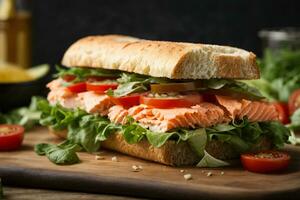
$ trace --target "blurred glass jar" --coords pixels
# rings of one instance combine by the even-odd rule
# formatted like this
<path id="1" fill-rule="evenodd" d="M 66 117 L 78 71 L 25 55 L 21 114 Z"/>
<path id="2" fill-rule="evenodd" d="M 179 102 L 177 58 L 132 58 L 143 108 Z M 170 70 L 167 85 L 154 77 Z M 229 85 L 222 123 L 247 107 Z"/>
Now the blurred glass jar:
<path id="1" fill-rule="evenodd" d="M 281 49 L 291 49 L 293 50 L 300 49 L 300 28 L 296 28 L 288 27 L 290 28 L 274 29 L 269 29 L 261 30 L 258 35 L 262 39 L 263 49 L 267 48 L 274 52 L 275 52 Z"/>
<path id="2" fill-rule="evenodd" d="M 24 68 L 31 66 L 31 19 L 30 4 L 30 0 L 0 0 L 0 62 L 11 63 Z"/>

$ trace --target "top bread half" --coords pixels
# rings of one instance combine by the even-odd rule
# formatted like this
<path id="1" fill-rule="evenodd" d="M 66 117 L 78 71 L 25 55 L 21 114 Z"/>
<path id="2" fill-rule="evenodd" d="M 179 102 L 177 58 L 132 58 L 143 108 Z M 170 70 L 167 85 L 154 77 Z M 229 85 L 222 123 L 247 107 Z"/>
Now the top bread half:
<path id="1" fill-rule="evenodd" d="M 90 36 L 79 40 L 69 47 L 65 53 L 62 62 L 63 65 L 69 67 L 87 67 L 119 70 L 157 77 L 165 77 L 173 79 L 205 79 L 218 78 L 241 79 L 255 79 L 259 78 L 259 70 L 256 63 L 256 55 L 250 52 L 240 49 L 227 46 L 210 45 L 204 44 L 158 41 L 144 40 L 132 37 L 119 35 L 106 35 L 102 36 Z"/>

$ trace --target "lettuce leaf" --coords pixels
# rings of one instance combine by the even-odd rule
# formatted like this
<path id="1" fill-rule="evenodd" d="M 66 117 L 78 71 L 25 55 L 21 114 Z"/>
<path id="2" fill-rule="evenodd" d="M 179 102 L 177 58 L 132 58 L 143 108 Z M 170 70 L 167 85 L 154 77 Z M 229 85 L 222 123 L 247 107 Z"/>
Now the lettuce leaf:
<path id="1" fill-rule="evenodd" d="M 121 73 L 121 78 L 117 79 L 117 80 L 119 84 L 118 88 L 114 90 L 109 90 L 107 93 L 108 95 L 113 96 L 119 97 L 134 93 L 139 93 L 144 92 L 150 90 L 150 84 L 171 82 L 171 80 L 166 78 L 153 77 L 132 73 Z"/>
<path id="2" fill-rule="evenodd" d="M 200 161 L 196 166 L 199 167 L 222 167 L 230 165 L 229 163 L 215 158 L 209 154 L 204 150 L 204 155 L 202 159 Z"/>
<path id="3" fill-rule="evenodd" d="M 56 65 L 57 75 L 56 73 L 55 77 L 63 77 L 67 75 L 74 75 L 76 78 L 70 82 L 74 83 L 84 81 L 85 81 L 87 77 L 92 76 L 111 77 L 119 77 L 121 73 L 120 71 L 114 70 L 103 69 L 97 68 L 99 69 L 85 68 L 74 67 L 70 68 L 64 68 L 60 66 Z"/>

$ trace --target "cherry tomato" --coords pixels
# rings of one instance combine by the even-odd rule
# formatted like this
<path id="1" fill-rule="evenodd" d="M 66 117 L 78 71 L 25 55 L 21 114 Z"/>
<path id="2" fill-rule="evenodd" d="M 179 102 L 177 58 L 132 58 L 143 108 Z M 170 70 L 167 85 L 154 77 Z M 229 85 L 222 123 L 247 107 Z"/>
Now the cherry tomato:
<path id="1" fill-rule="evenodd" d="M 165 108 L 184 107 L 190 107 L 204 101 L 202 96 L 199 94 L 191 94 L 187 95 L 180 95 L 172 97 L 149 97 L 149 95 L 147 96 L 141 96 L 141 104 L 144 104 L 158 108 Z"/>
<path id="2" fill-rule="evenodd" d="M 299 108 L 300 108 L 300 89 L 295 90 L 291 95 L 290 95 L 288 103 L 289 110 L 289 114 L 292 115 L 295 111 L 296 110 Z"/>
<path id="3" fill-rule="evenodd" d="M 84 82 L 81 82 L 73 84 L 69 86 L 66 87 L 72 92 L 77 93 L 78 93 L 86 91 L 86 83 Z"/>
<path id="4" fill-rule="evenodd" d="M 64 81 L 69 82 L 73 81 L 76 77 L 75 75 L 67 75 L 69 74 L 65 75 L 64 74 L 63 79 Z"/>
<path id="5" fill-rule="evenodd" d="M 24 133 L 24 129 L 22 126 L 18 125 L 15 125 L 3 124 L 1 125 L 0 126 L 0 151 L 5 151 L 14 150 L 18 149 L 21 145 L 23 140 Z"/>
<path id="6" fill-rule="evenodd" d="M 279 116 L 279 120 L 284 124 L 288 124 L 289 122 L 289 111 L 287 103 L 281 102 L 274 102 L 273 104 L 278 112 Z"/>
<path id="7" fill-rule="evenodd" d="M 87 82 L 86 85 L 86 89 L 89 91 L 93 91 L 97 93 L 104 94 L 106 90 L 111 89 L 115 89 L 119 86 L 118 85 L 117 83 L 109 83 L 93 82 Z"/>
<path id="8" fill-rule="evenodd" d="M 285 170 L 288 166 L 290 161 L 290 157 L 287 153 L 278 151 L 276 150 L 269 150 L 267 151 L 263 151 L 255 153 L 251 153 L 243 154 L 241 156 L 241 160 L 243 167 L 247 170 L 252 172 L 263 173 L 271 173 Z"/>
<path id="9" fill-rule="evenodd" d="M 129 108 L 133 106 L 141 104 L 140 103 L 140 98 L 141 94 L 135 93 L 136 94 L 127 95 L 129 96 L 119 97 L 111 97 L 111 100 L 117 105 L 121 105 L 126 108 Z"/>

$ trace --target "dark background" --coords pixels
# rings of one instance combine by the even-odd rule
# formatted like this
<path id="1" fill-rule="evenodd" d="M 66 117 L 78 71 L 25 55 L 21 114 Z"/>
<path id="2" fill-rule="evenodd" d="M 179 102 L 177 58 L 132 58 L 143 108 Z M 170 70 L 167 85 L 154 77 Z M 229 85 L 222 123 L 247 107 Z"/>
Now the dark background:
<path id="1" fill-rule="evenodd" d="M 184 41 L 219 44 L 230 45 L 247 49 L 261 55 L 261 42 L 256 33 L 263 28 L 294 26 L 300 27 L 300 1 L 294 0 L 186 0 L 179 1 L 173 0 L 42 0 L 34 0 L 33 5 L 33 64 L 46 63 L 59 63 L 64 52 L 69 45 L 76 40 L 86 35 L 105 34 L 111 33 L 126 34 L 133 36 L 150 39 L 178 41 Z"/>

